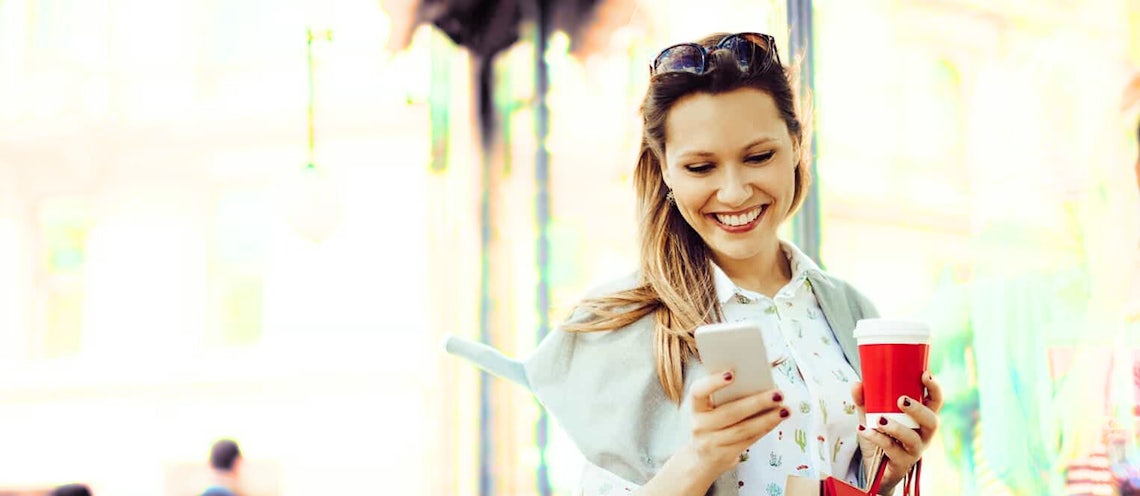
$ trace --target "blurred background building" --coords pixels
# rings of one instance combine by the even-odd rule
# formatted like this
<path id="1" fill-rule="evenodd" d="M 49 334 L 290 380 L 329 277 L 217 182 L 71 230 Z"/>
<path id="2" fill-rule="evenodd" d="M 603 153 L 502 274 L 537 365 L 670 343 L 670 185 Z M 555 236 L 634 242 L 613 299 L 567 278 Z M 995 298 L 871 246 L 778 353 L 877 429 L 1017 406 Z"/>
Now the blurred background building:
<path id="1" fill-rule="evenodd" d="M 0 0 L 0 494 L 39 494 L 57 484 L 82 480 L 98 494 L 190 496 L 205 485 L 209 444 L 221 436 L 240 440 L 251 495 L 372 494 L 570 494 L 582 459 L 524 391 L 488 379 L 437 349 L 444 332 L 483 338 L 516 355 L 529 353 L 547 322 L 555 326 L 589 286 L 636 268 L 632 173 L 640 131 L 638 107 L 655 50 L 716 31 L 764 31 L 775 35 L 788 60 L 789 8 L 811 4 L 819 214 L 789 227 L 787 235 L 809 245 L 803 226 L 818 226 L 820 262 L 867 292 L 886 315 L 929 319 L 936 330 L 934 369 L 949 393 L 941 434 L 926 458 L 929 494 L 1108 494 L 1111 462 L 1137 457 L 1136 421 L 1140 410 L 1140 206 L 1134 173 L 1138 110 L 1125 95 L 1140 66 L 1140 3 L 1134 0 L 1040 1 L 733 0 L 605 1 L 592 10 L 593 30 L 551 33 L 545 55 L 549 92 L 536 91 L 536 27 L 527 21 L 486 72 L 495 133 L 482 147 L 476 85 L 480 59 L 429 24 L 411 23 L 416 4 L 370 0 L 283 1 Z"/>

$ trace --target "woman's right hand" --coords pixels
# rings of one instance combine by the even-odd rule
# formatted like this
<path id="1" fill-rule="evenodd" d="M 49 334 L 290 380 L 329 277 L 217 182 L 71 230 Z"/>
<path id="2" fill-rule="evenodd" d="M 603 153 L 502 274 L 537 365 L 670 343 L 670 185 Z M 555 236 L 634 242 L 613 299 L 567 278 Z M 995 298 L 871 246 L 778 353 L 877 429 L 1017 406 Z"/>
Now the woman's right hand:
<path id="1" fill-rule="evenodd" d="M 693 418 L 691 442 L 669 459 L 658 473 L 645 485 L 633 493 L 639 496 L 667 495 L 672 496 L 688 495 L 697 496 L 705 495 L 709 487 L 725 472 L 739 463 L 740 456 L 758 440 L 770 432 L 792 413 L 783 404 L 782 392 L 771 390 L 720 405 L 713 405 L 711 394 L 732 383 L 733 375 L 730 371 L 707 376 L 696 381 L 690 390 Z"/>
<path id="2" fill-rule="evenodd" d="M 738 399 L 722 405 L 714 405 L 710 395 L 732 383 L 734 378 L 732 370 L 719 374 L 711 374 L 696 381 L 690 391 L 693 417 L 692 440 L 689 448 L 700 466 L 698 470 L 712 481 L 737 464 L 741 455 L 756 442 L 774 429 L 792 413 L 784 406 L 782 394 L 779 390 L 771 390 Z"/>

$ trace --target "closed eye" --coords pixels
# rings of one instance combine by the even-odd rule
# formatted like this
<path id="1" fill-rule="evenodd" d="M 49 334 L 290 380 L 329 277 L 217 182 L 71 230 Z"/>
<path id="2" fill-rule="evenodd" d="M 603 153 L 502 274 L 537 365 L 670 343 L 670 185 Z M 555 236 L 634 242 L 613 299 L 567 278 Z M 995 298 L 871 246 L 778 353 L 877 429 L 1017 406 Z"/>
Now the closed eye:
<path id="1" fill-rule="evenodd" d="M 774 154 L 774 151 L 770 151 L 751 155 L 746 158 L 746 163 L 759 164 L 764 163 L 772 158 Z"/>
<path id="2" fill-rule="evenodd" d="M 689 165 L 685 167 L 689 172 L 698 173 L 698 174 L 707 172 L 712 170 L 715 167 L 711 164 L 696 164 L 692 165 Z"/>

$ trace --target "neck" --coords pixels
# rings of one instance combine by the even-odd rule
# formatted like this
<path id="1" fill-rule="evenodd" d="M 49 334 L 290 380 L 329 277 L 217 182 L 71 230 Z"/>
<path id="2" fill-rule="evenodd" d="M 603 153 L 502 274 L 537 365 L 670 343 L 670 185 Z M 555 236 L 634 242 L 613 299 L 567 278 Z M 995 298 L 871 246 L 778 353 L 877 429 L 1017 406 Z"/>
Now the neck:
<path id="1" fill-rule="evenodd" d="M 722 257 L 713 257 L 717 264 L 738 287 L 752 291 L 772 297 L 791 280 L 791 265 L 779 241 L 777 240 L 754 257 L 747 259 L 729 259 Z"/>
<path id="2" fill-rule="evenodd" d="M 218 470 L 214 470 L 214 482 L 219 485 L 235 490 L 236 490 L 237 484 L 236 477 L 234 473 L 230 471 Z"/>

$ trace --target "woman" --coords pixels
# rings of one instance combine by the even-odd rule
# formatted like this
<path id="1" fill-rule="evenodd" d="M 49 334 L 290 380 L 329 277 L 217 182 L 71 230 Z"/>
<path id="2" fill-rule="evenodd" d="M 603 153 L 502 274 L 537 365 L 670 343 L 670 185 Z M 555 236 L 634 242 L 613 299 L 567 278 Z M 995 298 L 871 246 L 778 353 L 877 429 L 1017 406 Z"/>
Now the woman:
<path id="1" fill-rule="evenodd" d="M 452 340 L 448 349 L 529 387 L 591 462 L 583 482 L 586 493 L 697 495 L 782 495 L 787 475 L 814 477 L 830 475 L 861 483 L 864 454 L 882 448 L 890 460 L 882 492 L 888 495 L 922 454 L 937 429 L 941 395 L 939 385 L 926 373 L 927 398 L 899 398 L 900 407 L 921 426 L 915 431 L 892 422 L 867 428 L 859 424 L 862 401 L 858 355 L 852 333 L 857 319 L 876 316 L 873 305 L 847 284 L 826 274 L 792 244 L 778 239 L 777 230 L 802 204 L 811 178 L 804 157 L 805 131 L 798 117 L 791 85 L 769 35 L 746 33 L 710 36 L 697 43 L 670 46 L 655 58 L 643 107 L 644 132 L 635 178 L 640 217 L 641 264 L 638 272 L 599 291 L 581 304 L 568 322 L 548 336 L 525 364 L 513 364 L 483 347 Z M 778 357 L 774 372 L 778 389 L 713 407 L 709 396 L 733 381 L 732 371 L 702 370 L 693 334 L 699 324 L 752 319 L 761 323 L 769 356 Z"/>

